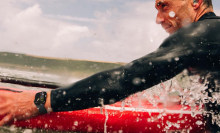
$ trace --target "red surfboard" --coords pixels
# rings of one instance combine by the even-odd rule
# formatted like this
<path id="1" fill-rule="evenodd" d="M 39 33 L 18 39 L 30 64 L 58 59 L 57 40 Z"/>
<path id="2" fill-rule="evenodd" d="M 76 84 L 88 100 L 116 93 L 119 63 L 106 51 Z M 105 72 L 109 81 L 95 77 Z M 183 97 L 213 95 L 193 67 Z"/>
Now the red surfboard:
<path id="1" fill-rule="evenodd" d="M 103 107 L 99 107 L 76 111 L 63 112 L 51 113 L 46 114 L 37 116 L 27 120 L 18 121 L 14 121 L 9 124 L 14 125 L 18 127 L 44 129 L 60 131 L 90 132 L 111 133 L 154 133 L 158 132 L 165 133 L 171 133 L 175 132 L 180 133 L 186 133 L 190 132 L 194 133 L 198 132 L 200 133 L 206 131 L 206 126 L 203 120 L 202 112 L 198 111 L 193 112 L 193 116 L 191 110 L 188 106 L 183 107 L 178 102 L 172 103 L 172 105 L 168 106 L 160 103 L 154 106 L 148 100 L 144 99 L 138 99 L 133 97 L 129 97 L 123 102 L 118 102 L 112 105 L 107 105 Z M 9 91 L 12 93 L 16 93 L 16 91 L 26 91 L 12 88 L 1 87 L 0 91 Z M 14 92 L 10 90 L 16 90 Z M 1 120 L 3 116 L 0 116 Z"/>

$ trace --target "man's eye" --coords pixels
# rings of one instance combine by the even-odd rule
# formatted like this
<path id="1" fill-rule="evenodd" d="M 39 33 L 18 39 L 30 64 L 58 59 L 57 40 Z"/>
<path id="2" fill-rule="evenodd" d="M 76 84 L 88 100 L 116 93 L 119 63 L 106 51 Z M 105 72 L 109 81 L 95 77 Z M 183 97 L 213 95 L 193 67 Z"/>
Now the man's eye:
<path id="1" fill-rule="evenodd" d="M 161 5 L 163 9 L 168 5 L 163 4 Z"/>

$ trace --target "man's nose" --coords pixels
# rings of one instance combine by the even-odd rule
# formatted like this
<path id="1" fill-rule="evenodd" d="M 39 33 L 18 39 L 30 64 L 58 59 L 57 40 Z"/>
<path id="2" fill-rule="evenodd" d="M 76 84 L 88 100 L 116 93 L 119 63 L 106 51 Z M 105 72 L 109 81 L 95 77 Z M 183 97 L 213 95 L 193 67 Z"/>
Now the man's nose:
<path id="1" fill-rule="evenodd" d="M 158 12 L 156 19 L 156 23 L 159 24 L 163 23 L 165 20 L 164 15 L 163 14 Z"/>

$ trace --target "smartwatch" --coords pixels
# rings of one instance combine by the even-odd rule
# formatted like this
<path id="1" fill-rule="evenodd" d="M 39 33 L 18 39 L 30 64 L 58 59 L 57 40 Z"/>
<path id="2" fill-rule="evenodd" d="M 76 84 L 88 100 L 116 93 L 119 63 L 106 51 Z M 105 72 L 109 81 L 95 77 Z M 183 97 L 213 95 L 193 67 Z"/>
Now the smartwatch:
<path id="1" fill-rule="evenodd" d="M 36 93 L 34 102 L 37 107 L 37 109 L 38 109 L 40 113 L 47 113 L 47 111 L 44 105 L 45 105 L 46 101 L 47 93 L 45 92 L 40 92 Z"/>

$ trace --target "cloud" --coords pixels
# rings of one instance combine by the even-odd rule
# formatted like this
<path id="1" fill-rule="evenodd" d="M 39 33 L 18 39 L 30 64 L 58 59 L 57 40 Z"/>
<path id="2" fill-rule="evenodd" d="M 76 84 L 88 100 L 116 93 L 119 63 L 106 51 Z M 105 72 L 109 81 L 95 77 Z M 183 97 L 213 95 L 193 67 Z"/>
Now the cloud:
<path id="1" fill-rule="evenodd" d="M 155 24 L 156 11 L 154 8 L 154 2 L 127 2 L 119 8 L 115 7 L 107 9 L 103 12 L 98 10 L 94 11 L 94 18 L 83 18 L 65 15 L 45 14 L 42 10 L 39 3 L 37 4 L 33 4 L 25 9 L 21 9 L 14 4 L 19 0 L 11 0 L 14 2 L 4 2 L 0 7 L 0 11 L 5 6 L 4 12 L 8 14 L 0 13 L 0 37 L 2 45 L 1 51 L 6 51 L 31 54 L 37 55 L 58 57 L 62 57 L 78 59 L 86 59 L 106 61 L 111 61 L 128 62 L 145 55 L 155 50 L 160 45 L 164 38 L 168 35 L 163 31 L 161 27 Z M 89 22 L 89 24 L 81 23 L 75 23 L 75 21 L 82 22 Z M 29 1 L 23 0 L 24 3 Z"/>
<path id="2" fill-rule="evenodd" d="M 85 26 L 80 26 L 75 24 L 64 22 L 57 20 L 48 18 L 43 15 L 43 13 L 38 4 L 36 4 L 24 10 L 19 10 L 9 2 L 5 3 L 9 7 L 11 7 L 10 11 L 10 15 L 1 15 L 1 22 L 0 20 L 1 28 L 0 34 L 1 44 L 1 51 L 8 51 L 13 52 L 33 54 L 37 55 L 52 56 L 56 55 L 56 53 L 61 45 L 67 48 L 74 47 L 73 44 L 81 38 L 89 36 L 89 28 Z"/>
<path id="3" fill-rule="evenodd" d="M 94 48 L 99 55 L 102 55 L 101 60 L 104 60 L 104 58 L 108 58 L 111 61 L 115 61 L 113 60 L 128 62 L 135 59 L 145 55 L 157 49 L 163 40 L 167 35 L 160 26 L 155 24 L 156 12 L 154 6 L 154 2 L 130 2 L 123 6 L 127 12 L 121 12 L 114 8 L 110 10 L 106 10 L 106 12 L 98 12 L 100 11 L 95 12 L 95 16 L 96 16 L 98 20 L 103 20 L 96 24 L 98 29 L 93 30 L 97 35 L 95 40 L 91 43 L 89 47 Z"/>
<path id="4" fill-rule="evenodd" d="M 76 21 L 89 22 L 96 22 L 99 20 L 87 18 L 78 17 L 74 17 L 65 15 L 46 15 L 49 17 L 59 19 L 69 20 Z"/>

